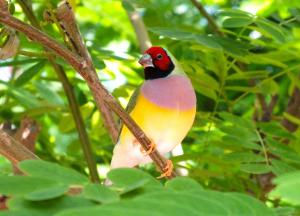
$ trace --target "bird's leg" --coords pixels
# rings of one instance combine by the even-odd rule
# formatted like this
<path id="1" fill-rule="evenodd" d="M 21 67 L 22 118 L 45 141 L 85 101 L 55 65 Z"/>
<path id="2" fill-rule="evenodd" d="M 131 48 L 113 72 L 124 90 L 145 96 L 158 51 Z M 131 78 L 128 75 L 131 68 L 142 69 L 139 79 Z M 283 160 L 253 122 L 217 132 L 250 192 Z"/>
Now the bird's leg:
<path id="1" fill-rule="evenodd" d="M 140 151 L 141 151 L 143 155 L 147 156 L 153 152 L 156 148 L 156 144 L 154 143 L 152 139 L 150 139 L 151 141 L 150 145 L 148 146 L 148 150 L 144 150 L 144 149 L 141 145 L 140 147 Z M 136 144 L 139 144 L 138 140 L 135 139 L 133 142 L 134 146 Z"/>
<path id="2" fill-rule="evenodd" d="M 166 165 L 163 169 L 164 173 L 163 173 L 158 177 L 157 177 L 158 179 L 171 176 L 173 171 L 174 166 L 173 165 L 172 161 L 171 160 L 167 160 L 167 164 Z"/>

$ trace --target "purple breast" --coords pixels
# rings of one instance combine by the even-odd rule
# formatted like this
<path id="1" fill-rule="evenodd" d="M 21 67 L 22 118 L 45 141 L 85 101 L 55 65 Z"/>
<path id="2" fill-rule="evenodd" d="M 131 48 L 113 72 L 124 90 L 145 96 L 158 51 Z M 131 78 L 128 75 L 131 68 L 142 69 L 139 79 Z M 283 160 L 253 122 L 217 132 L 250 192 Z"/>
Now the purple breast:
<path id="1" fill-rule="evenodd" d="M 189 79 L 182 75 L 171 75 L 170 77 L 151 80 L 148 80 L 142 85 L 141 90 L 143 96 L 155 104 L 162 107 L 174 109 L 184 110 L 188 110 L 196 106 L 196 96 L 192 85 Z"/>

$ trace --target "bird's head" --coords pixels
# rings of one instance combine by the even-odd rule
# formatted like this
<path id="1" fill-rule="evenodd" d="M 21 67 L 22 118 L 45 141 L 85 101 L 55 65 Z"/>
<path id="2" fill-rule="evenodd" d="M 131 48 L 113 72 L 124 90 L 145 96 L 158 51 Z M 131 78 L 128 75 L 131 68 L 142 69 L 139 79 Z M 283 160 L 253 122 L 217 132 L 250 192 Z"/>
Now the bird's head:
<path id="1" fill-rule="evenodd" d="M 144 55 L 140 58 L 139 63 L 144 67 L 144 71 L 145 79 L 147 80 L 152 79 L 163 78 L 168 76 L 174 70 L 175 66 L 170 57 L 167 53 L 167 51 L 160 47 L 156 46 L 154 46 L 145 51 Z"/>

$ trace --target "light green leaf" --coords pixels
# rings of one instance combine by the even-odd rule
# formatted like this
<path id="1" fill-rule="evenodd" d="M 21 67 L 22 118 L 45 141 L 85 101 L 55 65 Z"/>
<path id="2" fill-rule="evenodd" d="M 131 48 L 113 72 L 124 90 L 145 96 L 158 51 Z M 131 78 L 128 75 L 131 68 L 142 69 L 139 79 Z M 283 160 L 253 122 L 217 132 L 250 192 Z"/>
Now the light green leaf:
<path id="1" fill-rule="evenodd" d="M 284 112 L 283 115 L 285 118 L 291 122 L 300 126 L 300 119 L 286 112 Z"/>
<path id="2" fill-rule="evenodd" d="M 119 195 L 114 191 L 108 188 L 101 185 L 93 184 L 89 184 L 84 187 L 83 194 L 82 194 L 85 198 L 102 203 L 110 203 L 119 201 L 120 199 Z"/>
<path id="3" fill-rule="evenodd" d="M 66 193 L 69 189 L 69 187 L 65 185 L 60 185 L 62 186 L 56 186 L 43 189 L 34 191 L 25 195 L 25 199 L 31 201 L 41 201 L 53 199 L 59 197 L 60 197 Z"/>
<path id="4" fill-rule="evenodd" d="M 40 160 L 27 160 L 20 162 L 18 166 L 22 171 L 31 176 L 36 177 L 47 179 L 49 179 L 65 184 L 75 185 L 78 184 L 83 184 L 88 182 L 88 178 L 84 176 L 76 171 L 69 168 L 63 167 L 57 164 Z"/>
<path id="5" fill-rule="evenodd" d="M 22 195 L 35 191 L 55 186 L 59 183 L 55 181 L 54 180 L 41 178 L 25 176 L 0 176 L 0 194 L 11 195 Z"/>
<path id="6" fill-rule="evenodd" d="M 275 178 L 274 182 L 277 186 L 276 187 L 270 194 L 271 197 L 275 198 L 279 198 L 279 197 L 284 201 L 290 203 L 294 205 L 300 205 L 300 171 L 295 171 L 297 172 L 288 173 Z"/>
<path id="7" fill-rule="evenodd" d="M 109 172 L 108 175 L 109 180 L 111 180 L 113 184 L 114 189 L 115 188 L 123 194 L 136 189 L 140 188 L 144 186 L 153 186 L 158 187 L 162 186 L 158 181 L 148 174 L 142 171 L 137 169 L 123 168 L 117 168 L 119 169 L 114 169 Z"/>

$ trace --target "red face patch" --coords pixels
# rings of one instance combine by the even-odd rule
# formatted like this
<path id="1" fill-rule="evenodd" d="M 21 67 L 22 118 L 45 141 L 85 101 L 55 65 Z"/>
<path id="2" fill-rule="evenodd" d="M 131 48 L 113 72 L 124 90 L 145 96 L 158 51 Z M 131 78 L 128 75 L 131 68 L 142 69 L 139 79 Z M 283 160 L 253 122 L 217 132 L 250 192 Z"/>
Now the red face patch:
<path id="1" fill-rule="evenodd" d="M 155 67 L 162 71 L 166 71 L 168 70 L 171 63 L 171 61 L 170 57 L 169 57 L 164 49 L 160 47 L 155 46 L 150 48 L 149 48 L 145 53 L 149 54 L 152 58 L 153 63 Z"/>

